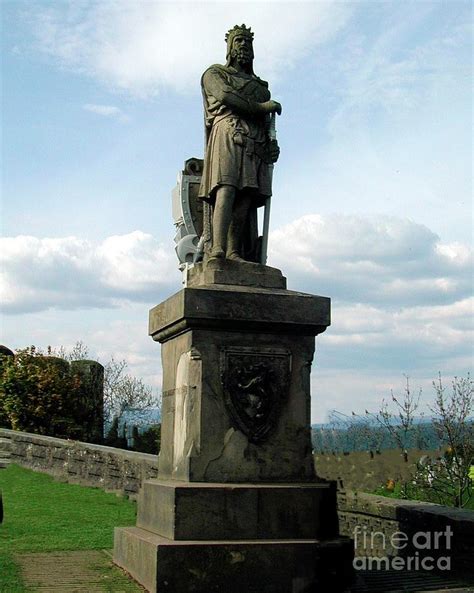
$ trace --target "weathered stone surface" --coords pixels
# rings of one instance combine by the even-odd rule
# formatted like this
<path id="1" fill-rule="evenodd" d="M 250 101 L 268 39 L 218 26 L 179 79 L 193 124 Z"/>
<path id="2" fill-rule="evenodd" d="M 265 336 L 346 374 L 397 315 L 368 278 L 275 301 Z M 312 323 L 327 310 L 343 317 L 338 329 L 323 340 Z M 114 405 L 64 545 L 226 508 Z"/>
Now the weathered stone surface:
<path id="1" fill-rule="evenodd" d="M 0 362 L 2 356 L 14 356 L 14 352 L 10 349 L 7 347 L 3 345 L 0 345 Z"/>
<path id="2" fill-rule="evenodd" d="M 352 537 L 356 526 L 367 528 L 368 532 L 377 531 L 385 534 L 388 541 L 392 534 L 400 530 L 423 531 L 433 532 L 443 530 L 450 524 L 454 533 L 451 554 L 454 569 L 458 568 L 465 573 L 474 574 L 472 559 L 474 552 L 474 513 L 468 510 L 448 508 L 440 505 L 411 501 L 392 499 L 359 492 L 344 491 L 338 493 L 338 515 L 341 534 Z M 70 448 L 83 448 L 87 453 L 86 457 L 89 461 L 83 469 L 85 473 L 77 478 L 81 483 L 106 489 L 115 489 L 125 492 L 124 474 L 121 466 L 130 463 L 136 476 L 133 485 L 135 492 L 144 480 L 157 475 L 157 461 L 156 456 L 49 437 L 4 429 L 0 429 L 1 449 L 10 454 L 11 462 L 30 468 L 48 473 L 61 479 L 66 478 Z M 376 545 L 373 549 L 360 547 L 357 551 L 357 555 L 385 556 L 388 550 Z M 32 449 L 38 446 L 51 448 L 47 456 L 31 458 Z M 357 542 L 361 545 L 361 537 Z"/>
<path id="3" fill-rule="evenodd" d="M 183 540 L 296 539 L 335 537 L 338 533 L 335 489 L 328 483 L 296 484 L 218 484 L 149 480 L 144 483 L 138 500 L 137 526 L 170 539 Z"/>
<path id="4" fill-rule="evenodd" d="M 329 299 L 285 290 L 216 286 L 184 289 L 150 312 L 150 332 L 154 339 L 162 342 L 163 385 L 162 424 L 162 445 L 159 461 L 160 478 L 199 482 L 303 482 L 315 479 L 310 436 L 310 373 L 314 350 L 314 336 L 324 331 L 329 323 Z"/>
<path id="5" fill-rule="evenodd" d="M 160 478 L 212 482 L 268 482 L 308 481 L 314 479 L 314 470 L 310 434 L 310 368 L 314 350 L 314 337 L 232 332 L 215 332 L 203 330 L 192 330 L 164 343 L 162 347 L 163 368 L 162 440 L 159 462 Z M 273 354 L 288 358 L 290 368 L 287 392 L 279 394 L 278 410 L 274 417 L 267 420 L 272 423 L 263 440 L 255 443 L 242 432 L 234 420 L 227 404 L 222 380 L 226 353 L 239 352 L 253 355 L 257 361 L 271 359 Z"/>
<path id="6" fill-rule="evenodd" d="M 6 468 L 11 462 L 11 439 L 2 437 L 0 435 L 0 469 Z"/>
<path id="7" fill-rule="evenodd" d="M 350 540 L 343 538 L 321 541 L 311 539 L 305 540 L 205 541 L 173 541 L 136 527 L 115 529 L 114 561 L 125 569 L 150 592 L 195 593 L 336 593 L 344 590 L 351 580 L 353 551 Z"/>
<path id="8" fill-rule="evenodd" d="M 84 411 L 83 414 L 84 424 L 81 438 L 88 442 L 95 443 L 99 443 L 103 442 L 104 418 L 103 410 L 104 406 L 104 369 L 103 365 L 93 360 L 78 360 L 70 362 L 71 373 L 75 374 L 80 376 L 84 389 L 83 388 L 84 399 L 82 403 Z"/>
<path id="9" fill-rule="evenodd" d="M 243 263 L 234 260 L 226 259 L 215 259 L 209 260 L 206 264 L 198 263 L 188 269 L 187 280 L 187 286 L 191 287 L 215 285 L 227 285 L 250 286 L 261 288 L 267 288 L 286 289 L 286 279 L 278 269 L 263 265 L 249 262 Z"/>
<path id="10" fill-rule="evenodd" d="M 249 287 L 239 287 L 231 285 L 216 285 L 214 286 L 185 288 L 151 310 L 149 320 L 149 333 L 155 341 L 163 342 L 189 329 L 200 328 L 237 331 L 250 331 L 276 333 L 292 333 L 296 335 L 319 335 L 330 325 L 330 298 L 280 289 L 268 289 Z"/>

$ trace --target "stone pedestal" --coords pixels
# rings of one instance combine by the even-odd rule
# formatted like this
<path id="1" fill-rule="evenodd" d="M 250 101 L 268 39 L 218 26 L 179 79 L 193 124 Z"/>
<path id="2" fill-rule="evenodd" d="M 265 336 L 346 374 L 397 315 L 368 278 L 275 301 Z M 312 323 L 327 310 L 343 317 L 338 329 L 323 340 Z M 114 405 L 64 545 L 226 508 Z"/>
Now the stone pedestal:
<path id="1" fill-rule="evenodd" d="M 338 537 L 335 486 L 316 480 L 313 463 L 310 422 L 310 374 L 316 336 L 330 324 L 330 299 L 286 290 L 286 282 L 280 271 L 260 265 L 223 261 L 190 270 L 187 287 L 150 311 L 150 335 L 162 344 L 163 382 L 162 424 L 162 446 L 159 458 L 159 479 L 146 481 L 139 496 L 137 527 L 116 529 L 114 560 L 150 591 L 181 593 L 236 592 L 280 593 L 335 592 L 344 590 L 351 575 L 352 547 L 350 540 Z"/>

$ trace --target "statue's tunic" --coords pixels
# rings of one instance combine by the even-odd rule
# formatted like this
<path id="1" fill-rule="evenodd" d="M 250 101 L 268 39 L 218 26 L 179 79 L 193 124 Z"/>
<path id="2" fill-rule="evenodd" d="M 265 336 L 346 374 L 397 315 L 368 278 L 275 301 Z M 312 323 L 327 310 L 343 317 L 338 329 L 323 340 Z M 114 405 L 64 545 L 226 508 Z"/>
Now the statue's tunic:
<path id="1" fill-rule="evenodd" d="M 221 185 L 232 185 L 238 190 L 251 189 L 257 205 L 261 205 L 266 197 L 271 196 L 271 173 L 267 154 L 268 146 L 267 120 L 265 115 L 255 116 L 237 112 L 219 101 L 213 93 L 217 89 L 237 95 L 244 101 L 263 102 L 270 100 L 269 84 L 252 74 L 240 73 L 230 66 L 213 65 L 203 74 L 202 81 L 206 129 L 208 138 L 199 197 L 212 201 L 216 189 Z"/>

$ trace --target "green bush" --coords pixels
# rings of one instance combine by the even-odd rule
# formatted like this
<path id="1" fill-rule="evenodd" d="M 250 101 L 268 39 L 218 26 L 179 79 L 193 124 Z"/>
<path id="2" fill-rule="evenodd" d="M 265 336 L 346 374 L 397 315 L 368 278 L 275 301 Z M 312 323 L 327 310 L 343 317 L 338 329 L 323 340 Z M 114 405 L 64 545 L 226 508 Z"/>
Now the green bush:
<path id="1" fill-rule="evenodd" d="M 70 373 L 69 363 L 57 357 L 47 356 L 32 347 L 17 351 L 15 356 L 2 356 L 0 367 L 0 422 L 3 427 L 65 438 L 80 438 L 82 433 L 81 416 L 82 387 L 80 375 Z"/>

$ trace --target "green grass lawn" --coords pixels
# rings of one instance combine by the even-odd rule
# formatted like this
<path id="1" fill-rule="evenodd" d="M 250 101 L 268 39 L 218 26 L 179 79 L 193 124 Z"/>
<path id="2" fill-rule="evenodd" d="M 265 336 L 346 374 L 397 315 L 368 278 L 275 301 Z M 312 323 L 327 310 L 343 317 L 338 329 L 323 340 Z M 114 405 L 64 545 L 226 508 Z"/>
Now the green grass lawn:
<path id="1" fill-rule="evenodd" d="M 0 488 L 3 494 L 4 520 L 0 528 L 0 593 L 19 593 L 27 590 L 20 581 L 18 570 L 14 560 L 15 554 L 22 553 L 56 551 L 108 549 L 113 548 L 113 527 L 118 526 L 135 525 L 136 504 L 122 497 L 107 493 L 97 488 L 90 488 L 56 481 L 50 476 L 12 465 L 0 472 Z"/>

